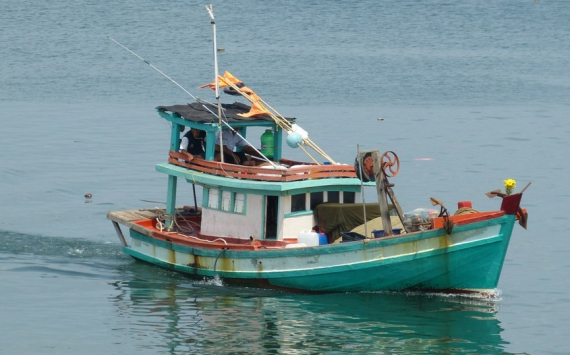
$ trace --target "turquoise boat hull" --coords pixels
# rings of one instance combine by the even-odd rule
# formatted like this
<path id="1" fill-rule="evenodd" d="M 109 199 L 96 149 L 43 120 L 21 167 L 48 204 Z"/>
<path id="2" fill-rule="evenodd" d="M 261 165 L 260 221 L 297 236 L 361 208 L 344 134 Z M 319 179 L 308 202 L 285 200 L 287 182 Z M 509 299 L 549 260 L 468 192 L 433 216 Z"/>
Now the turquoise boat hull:
<path id="1" fill-rule="evenodd" d="M 443 228 L 399 236 L 307 248 L 270 250 L 241 251 L 194 247 L 158 239 L 131 229 L 132 244 L 124 248 L 124 252 L 137 259 L 190 275 L 201 277 L 219 277 L 228 281 L 267 287 L 317 292 L 398 291 L 405 290 L 454 291 L 488 291 L 497 287 L 508 245 L 516 219 L 514 215 L 505 214 L 492 219 L 456 226 L 450 235 Z"/>

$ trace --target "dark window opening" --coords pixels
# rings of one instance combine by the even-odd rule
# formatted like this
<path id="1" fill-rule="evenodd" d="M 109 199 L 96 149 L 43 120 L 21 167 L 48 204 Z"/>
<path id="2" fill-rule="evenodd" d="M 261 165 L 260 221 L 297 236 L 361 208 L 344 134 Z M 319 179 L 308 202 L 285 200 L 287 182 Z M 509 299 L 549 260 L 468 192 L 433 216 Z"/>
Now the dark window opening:
<path id="1" fill-rule="evenodd" d="M 300 194 L 296 195 L 292 195 L 291 202 L 291 212 L 305 211 L 306 209 L 306 195 L 304 194 Z"/>
<path id="2" fill-rule="evenodd" d="M 328 191 L 327 196 L 328 194 L 327 200 L 328 202 L 335 203 L 339 203 L 340 201 L 340 192 L 338 191 Z"/>
<path id="3" fill-rule="evenodd" d="M 322 192 L 318 192 L 314 193 L 311 193 L 310 200 L 310 209 L 314 211 L 315 207 L 324 202 L 324 193 Z"/>
<path id="4" fill-rule="evenodd" d="M 266 206 L 265 235 L 265 239 L 277 239 L 277 232 L 278 210 L 278 196 L 266 196 Z"/>
<path id="5" fill-rule="evenodd" d="M 346 192 L 345 190 L 344 195 L 343 203 L 355 203 L 355 193 L 353 192 Z"/>

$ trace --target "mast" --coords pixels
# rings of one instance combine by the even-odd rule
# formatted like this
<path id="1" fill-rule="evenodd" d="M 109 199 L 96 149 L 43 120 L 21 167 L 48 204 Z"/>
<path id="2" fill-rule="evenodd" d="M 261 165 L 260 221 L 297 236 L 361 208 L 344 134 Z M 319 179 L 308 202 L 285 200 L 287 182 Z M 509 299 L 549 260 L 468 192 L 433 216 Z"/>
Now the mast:
<path id="1" fill-rule="evenodd" d="M 217 48 L 216 27 L 212 4 L 208 5 L 210 6 L 205 6 L 208 12 L 211 19 L 212 28 L 213 36 L 213 51 L 214 59 L 215 81 L 215 93 L 217 102 L 220 133 L 220 143 L 219 141 L 220 149 L 220 160 L 223 164 L 224 160 L 223 147 L 222 136 L 223 132 L 222 127 L 222 122 L 221 107 L 219 86 L 218 71 Z"/>

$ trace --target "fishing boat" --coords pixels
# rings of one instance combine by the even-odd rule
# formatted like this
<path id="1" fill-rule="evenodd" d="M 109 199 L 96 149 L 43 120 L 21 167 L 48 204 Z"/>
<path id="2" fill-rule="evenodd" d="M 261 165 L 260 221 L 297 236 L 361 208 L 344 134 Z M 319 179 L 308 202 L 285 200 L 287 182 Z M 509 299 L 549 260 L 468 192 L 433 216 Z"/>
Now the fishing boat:
<path id="1" fill-rule="evenodd" d="M 164 174 L 167 181 L 166 207 L 158 208 L 108 212 L 107 217 L 112 221 L 125 253 L 136 259 L 199 278 L 220 278 L 223 282 L 311 292 L 399 291 L 406 290 L 453 292 L 486 292 L 497 287 L 509 243 L 516 221 L 526 226 L 527 212 L 519 206 L 524 191 L 517 193 L 493 191 L 488 196 L 502 198 L 497 210 L 483 212 L 474 210 L 469 201 L 458 201 L 458 212 L 451 214 L 439 200 L 430 198 L 434 208 L 403 212 L 388 179 L 398 175 L 400 163 L 395 152 L 364 151 L 358 153 L 354 163 L 342 164 L 335 161 L 313 142 L 295 119 L 284 117 L 229 72 L 219 76 L 216 69 L 214 82 L 206 86 L 216 91 L 217 104 L 199 100 L 189 104 L 157 107 L 157 113 L 171 125 L 168 155 L 165 162 L 156 165 L 157 172 Z M 247 157 L 247 163 L 225 160 L 223 141 L 218 135 L 237 135 L 248 143 L 248 132 L 264 131 L 265 141 L 262 149 Z M 204 157 L 180 150 L 181 132 L 188 129 L 205 132 Z M 238 102 L 227 104 L 220 103 L 219 90 L 222 86 L 245 97 L 247 104 Z M 286 159 L 285 149 L 303 149 L 309 158 L 303 162 Z M 363 203 L 365 186 L 375 186 L 379 203 Z M 194 196 L 178 195 L 178 182 L 191 184 Z M 128 235 L 123 234 L 122 225 L 128 229 Z M 200 204 L 196 193 L 201 194 Z"/>

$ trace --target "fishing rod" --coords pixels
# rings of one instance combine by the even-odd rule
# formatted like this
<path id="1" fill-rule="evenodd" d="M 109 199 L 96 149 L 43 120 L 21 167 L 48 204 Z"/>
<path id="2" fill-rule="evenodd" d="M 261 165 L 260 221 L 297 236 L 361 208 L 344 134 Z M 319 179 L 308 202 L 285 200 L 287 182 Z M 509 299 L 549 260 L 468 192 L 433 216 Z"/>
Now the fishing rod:
<path id="1" fill-rule="evenodd" d="M 136 53 L 125 46 L 114 39 L 112 37 L 108 36 L 109 39 L 117 44 L 127 51 L 135 56 L 147 64 L 169 80 L 176 85 L 195 100 L 197 100 L 197 98 L 189 92 L 177 82 L 173 79 L 163 72 L 158 68 L 140 56 Z"/>
<path id="2" fill-rule="evenodd" d="M 127 47 L 116 40 L 109 36 L 108 37 L 109 39 L 133 55 L 145 63 L 165 77 L 177 86 L 196 101 L 201 104 L 204 108 L 228 127 L 242 139 L 260 155 L 265 161 L 269 163 L 275 168 L 278 167 L 263 154 L 252 144 L 247 140 L 225 121 L 228 119 L 222 121 L 221 116 L 223 115 L 218 115 L 208 108 L 203 102 L 209 103 L 208 102 L 197 98 L 188 91 L 177 82 L 158 68 L 148 61 Z M 221 124 L 219 129 L 222 129 Z"/>

